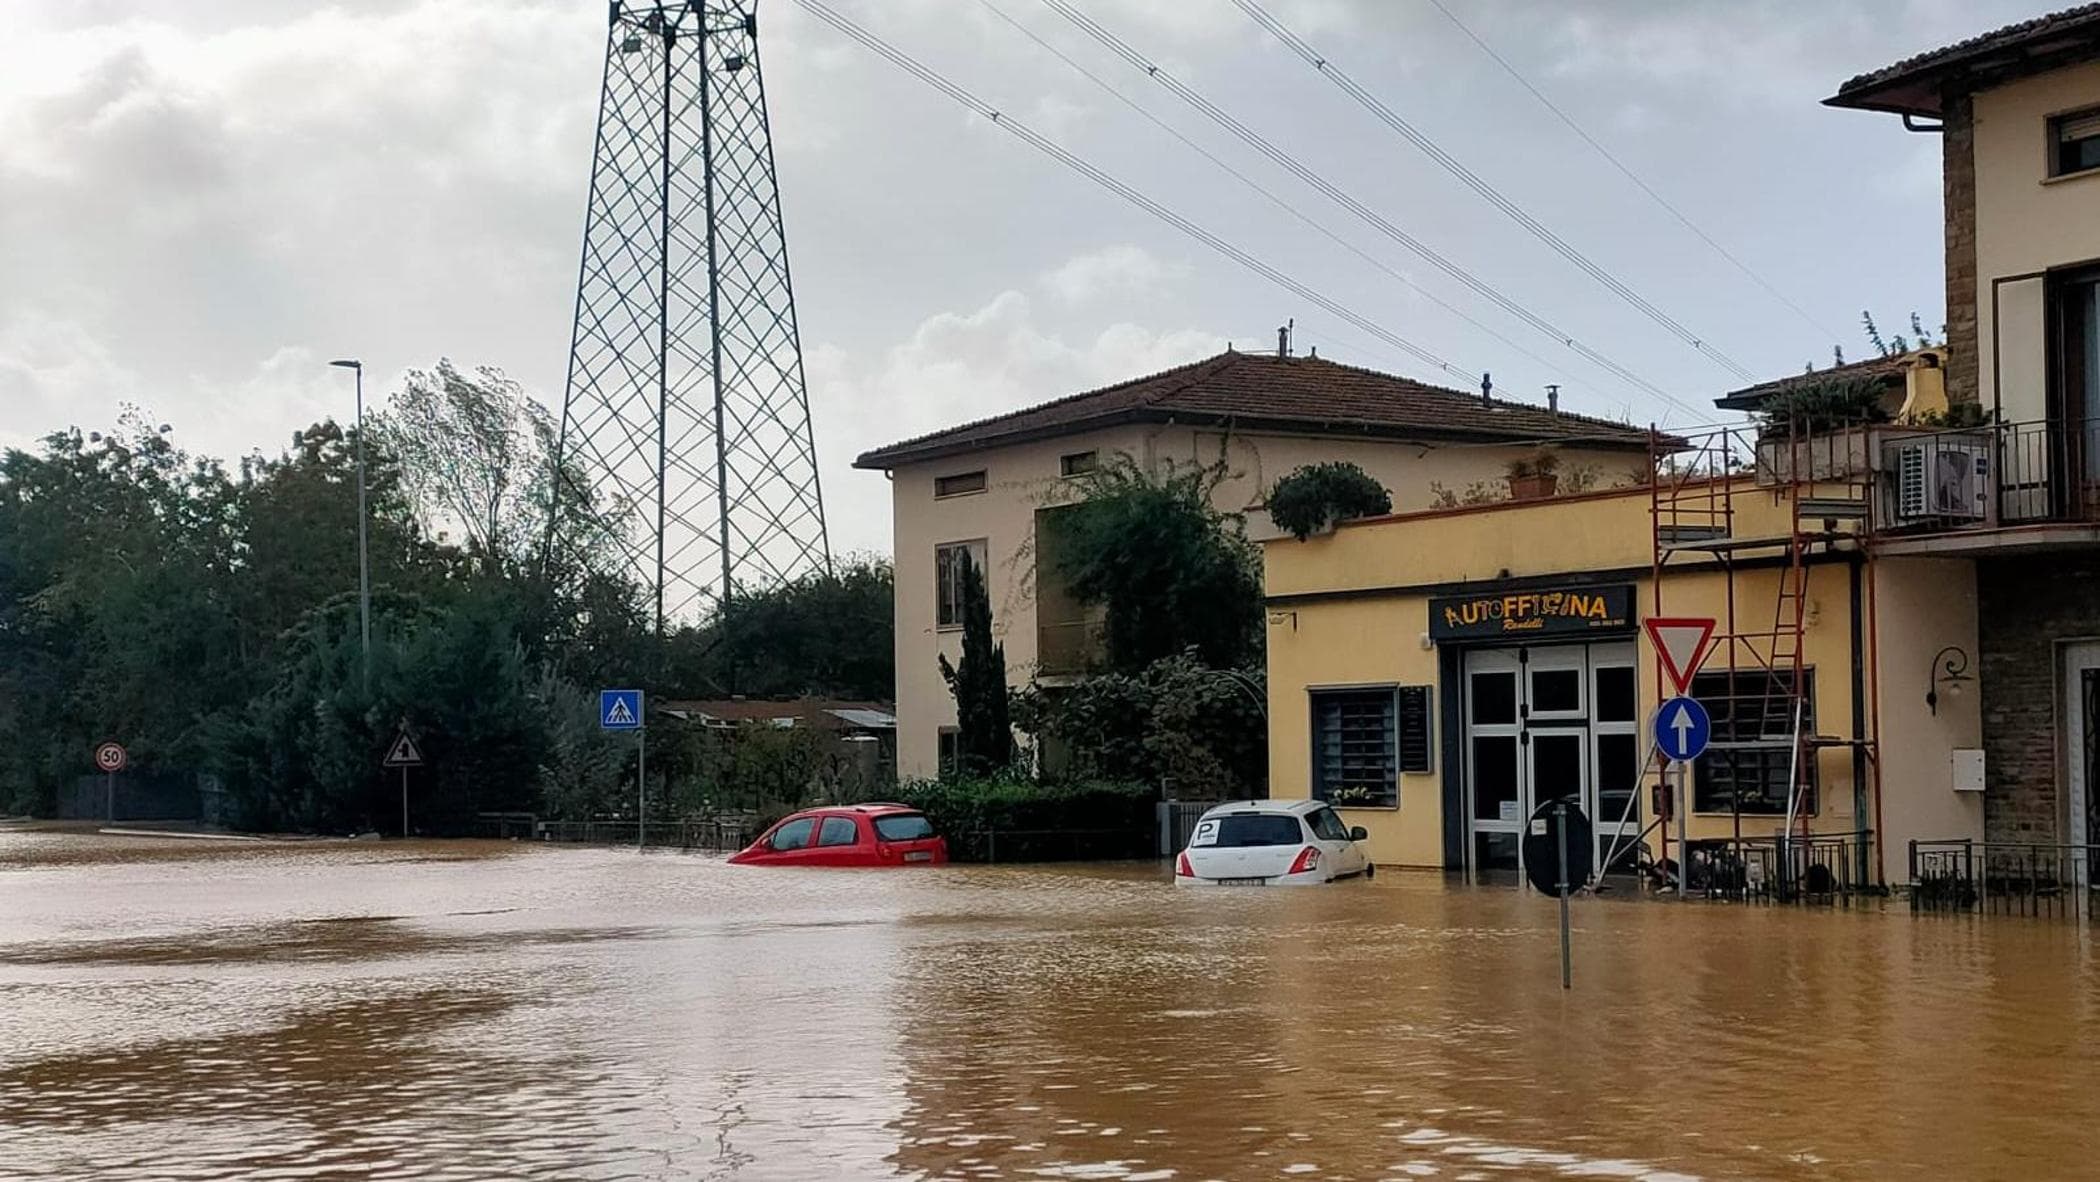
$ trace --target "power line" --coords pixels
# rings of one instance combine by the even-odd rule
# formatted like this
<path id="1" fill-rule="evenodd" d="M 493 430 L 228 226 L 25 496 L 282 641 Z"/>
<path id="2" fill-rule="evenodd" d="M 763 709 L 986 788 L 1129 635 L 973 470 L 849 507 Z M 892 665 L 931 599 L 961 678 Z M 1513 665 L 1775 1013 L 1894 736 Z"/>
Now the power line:
<path id="1" fill-rule="evenodd" d="M 1268 202 L 1430 302 L 1475 327 L 1517 353 L 1545 367 L 1550 372 L 1558 372 L 1560 367 L 1521 345 L 1412 280 L 1407 275 L 1354 244 L 1144 108 L 1115 87 L 988 0 L 978 0 L 984 8 L 1147 121 L 1198 154 Z"/>
<path id="2" fill-rule="evenodd" d="M 1711 236 L 1591 135 L 1468 26 L 1441 0 L 1430 0 L 1435 7 L 1471 41 L 1582 140 L 1689 231 L 1819 333 L 1829 333 L 1830 329 Z"/>
<path id="3" fill-rule="evenodd" d="M 1152 199 L 1026 126 L 817 0 L 798 0 L 802 7 L 858 43 L 963 106 L 984 117 L 1041 152 L 1148 213 L 1311 304 L 1431 366 L 1470 381 L 1474 375 L 1346 307 Z"/>
<path id="4" fill-rule="evenodd" d="M 1529 326 L 1549 336 L 1621 380 L 1695 415 L 1699 412 L 1616 361 L 1584 343 L 1511 298 L 1390 221 L 1167 72 L 1110 31 L 1063 0 L 1044 0 L 1046 5 L 1135 68 L 1161 84 L 1182 101 L 1304 183 L 1312 187 L 1372 227 Z"/>
<path id="5" fill-rule="evenodd" d="M 1233 0 L 1234 4 L 1325 77 L 1473 191 L 1608 290 L 1742 380 L 1755 380 L 1752 372 L 1710 344 L 1573 247 L 1419 131 L 1271 15 L 1255 0 Z"/>

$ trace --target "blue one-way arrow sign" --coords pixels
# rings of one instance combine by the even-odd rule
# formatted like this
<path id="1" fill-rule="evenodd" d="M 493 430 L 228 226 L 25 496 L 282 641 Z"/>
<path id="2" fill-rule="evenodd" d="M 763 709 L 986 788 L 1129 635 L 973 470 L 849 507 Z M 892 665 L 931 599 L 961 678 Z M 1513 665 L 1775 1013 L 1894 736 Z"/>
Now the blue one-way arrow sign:
<path id="1" fill-rule="evenodd" d="M 1711 719 L 1706 709 L 1695 698 L 1677 697 L 1665 701 L 1656 713 L 1654 728 L 1657 747 L 1668 759 L 1678 762 L 1689 762 L 1699 757 L 1708 747 L 1711 736 Z"/>
<path id="2" fill-rule="evenodd" d="M 601 728 L 608 730 L 638 730 L 642 728 L 643 702 L 643 692 L 638 689 L 611 689 L 600 691 L 599 709 Z"/>

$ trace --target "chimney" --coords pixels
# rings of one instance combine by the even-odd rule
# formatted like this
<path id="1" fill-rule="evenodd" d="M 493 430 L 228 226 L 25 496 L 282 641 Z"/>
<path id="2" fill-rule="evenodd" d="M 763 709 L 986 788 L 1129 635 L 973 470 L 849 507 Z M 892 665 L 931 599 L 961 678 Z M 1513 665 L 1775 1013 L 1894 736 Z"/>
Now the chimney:
<path id="1" fill-rule="evenodd" d="M 1545 387 L 1547 394 L 1547 407 L 1550 414 L 1558 416 L 1558 393 L 1560 388 L 1558 384 L 1549 384 Z"/>
<path id="2" fill-rule="evenodd" d="M 1289 358 L 1291 354 L 1291 336 L 1295 321 L 1292 317 L 1285 325 L 1279 327 L 1278 334 L 1277 357 L 1282 358 Z"/>
<path id="3" fill-rule="evenodd" d="M 1483 406 L 1492 407 L 1492 382 L 1490 373 L 1483 372 L 1480 384 Z"/>

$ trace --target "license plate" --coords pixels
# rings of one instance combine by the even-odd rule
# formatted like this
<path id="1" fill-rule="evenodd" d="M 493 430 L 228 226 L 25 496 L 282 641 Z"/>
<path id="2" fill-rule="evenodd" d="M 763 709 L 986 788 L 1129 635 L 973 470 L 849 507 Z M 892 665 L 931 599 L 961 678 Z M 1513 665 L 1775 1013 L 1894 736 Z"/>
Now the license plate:
<path id="1" fill-rule="evenodd" d="M 1266 880 L 1261 877 L 1234 877 L 1232 878 L 1223 878 L 1215 880 L 1218 886 L 1258 886 L 1265 885 Z"/>
<path id="2" fill-rule="evenodd" d="M 904 855 L 904 862 L 928 862 L 932 860 L 932 853 L 928 851 L 907 851 Z"/>

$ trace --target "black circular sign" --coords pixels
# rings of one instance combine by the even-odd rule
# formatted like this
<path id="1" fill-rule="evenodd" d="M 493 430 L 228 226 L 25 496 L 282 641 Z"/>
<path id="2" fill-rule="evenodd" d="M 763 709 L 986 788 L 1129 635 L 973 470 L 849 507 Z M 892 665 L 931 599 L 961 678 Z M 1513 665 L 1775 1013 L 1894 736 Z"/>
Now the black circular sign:
<path id="1" fill-rule="evenodd" d="M 1594 864 L 1592 825 L 1574 796 L 1543 802 L 1531 815 L 1523 840 L 1523 856 L 1527 878 L 1534 888 L 1549 895 L 1557 895 L 1562 878 L 1559 861 L 1561 831 L 1565 828 L 1567 865 L 1565 880 L 1571 892 L 1584 886 L 1589 880 Z"/>

